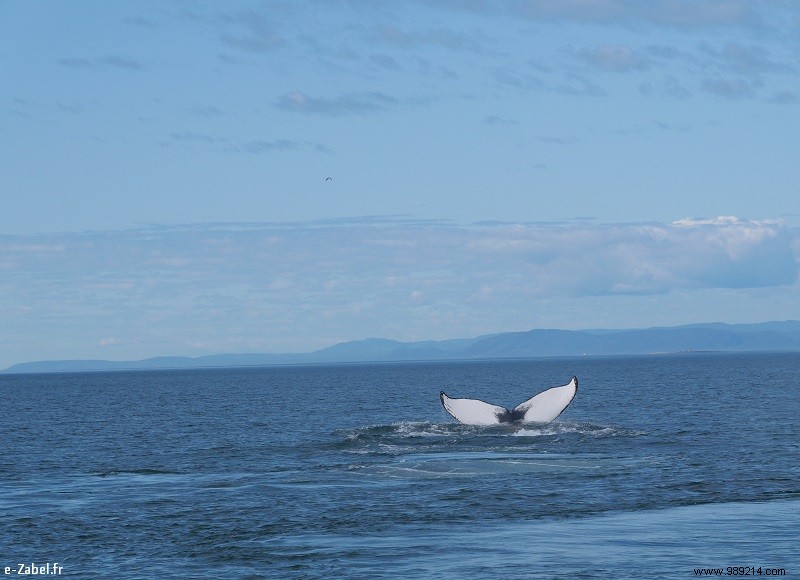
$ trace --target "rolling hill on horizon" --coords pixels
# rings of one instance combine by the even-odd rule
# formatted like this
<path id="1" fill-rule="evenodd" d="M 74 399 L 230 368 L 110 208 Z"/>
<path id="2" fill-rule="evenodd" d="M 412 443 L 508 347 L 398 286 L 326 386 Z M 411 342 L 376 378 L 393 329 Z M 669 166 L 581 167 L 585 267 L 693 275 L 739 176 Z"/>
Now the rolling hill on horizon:
<path id="1" fill-rule="evenodd" d="M 498 333 L 467 339 L 407 342 L 376 338 L 344 342 L 309 353 L 274 354 L 270 353 L 220 354 L 195 357 L 158 357 L 135 361 L 86 360 L 55 360 L 18 363 L 0 372 L 15 373 L 211 368 L 284 365 L 416 361 L 497 359 L 572 356 L 597 356 L 683 353 L 699 351 L 733 352 L 800 351 L 800 321 L 788 320 L 749 324 L 702 323 L 671 327 L 618 330 L 578 330 L 536 329 L 527 331 Z"/>

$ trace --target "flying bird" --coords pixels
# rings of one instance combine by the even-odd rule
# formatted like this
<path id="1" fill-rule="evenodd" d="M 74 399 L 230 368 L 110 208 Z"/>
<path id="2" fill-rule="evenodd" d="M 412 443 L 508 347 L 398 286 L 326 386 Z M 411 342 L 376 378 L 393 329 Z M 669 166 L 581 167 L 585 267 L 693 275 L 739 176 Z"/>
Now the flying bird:
<path id="1" fill-rule="evenodd" d="M 327 177 L 325 181 L 329 181 L 332 180 L 332 177 Z"/>

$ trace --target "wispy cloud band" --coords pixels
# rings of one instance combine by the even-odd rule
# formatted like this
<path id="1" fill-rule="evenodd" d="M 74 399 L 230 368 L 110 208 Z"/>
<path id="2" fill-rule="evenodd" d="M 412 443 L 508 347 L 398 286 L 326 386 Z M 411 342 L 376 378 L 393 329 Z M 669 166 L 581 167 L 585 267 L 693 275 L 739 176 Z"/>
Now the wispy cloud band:
<path id="1" fill-rule="evenodd" d="M 752 221 L 730 218 L 707 220 L 684 219 L 668 224 L 495 224 L 466 226 L 381 220 L 292 224 L 222 224 L 214 226 L 176 227 L 84 234 L 0 238 L 1 269 L 8 275 L 42 277 L 51 271 L 60 283 L 82 282 L 88 274 L 117 279 L 159 278 L 159 284 L 194 282 L 232 282 L 267 287 L 277 279 L 293 279 L 307 290 L 320 286 L 333 274 L 356 289 L 361 279 L 423 280 L 428 274 L 446 284 L 467 279 L 521 280 L 521 292 L 542 294 L 655 293 L 694 287 L 742 288 L 794 284 L 799 269 L 792 245 L 799 234 L 778 221 Z"/>
<path id="2" fill-rule="evenodd" d="M 313 97 L 299 91 L 295 91 L 283 94 L 275 104 L 277 108 L 293 112 L 326 115 L 330 116 L 349 115 L 353 114 L 362 115 L 385 110 L 398 104 L 398 99 L 380 92 L 371 92 L 353 93 L 331 97 Z"/>
<path id="3" fill-rule="evenodd" d="M 776 221 L 751 221 L 726 218 L 680 221 L 669 224 L 488 224 L 467 226 L 386 218 L 294 224 L 217 224 L 107 232 L 0 238 L 0 288 L 4 300 L 0 323 L 15 336 L 41 332 L 49 340 L 86 349 L 109 348 L 128 355 L 233 350 L 304 350 L 341 340 L 377 335 L 410 339 L 468 335 L 472 327 L 495 332 L 547 305 L 549 316 L 559 318 L 553 303 L 578 311 L 600 300 L 708 291 L 745 292 L 797 284 L 800 233 Z"/>

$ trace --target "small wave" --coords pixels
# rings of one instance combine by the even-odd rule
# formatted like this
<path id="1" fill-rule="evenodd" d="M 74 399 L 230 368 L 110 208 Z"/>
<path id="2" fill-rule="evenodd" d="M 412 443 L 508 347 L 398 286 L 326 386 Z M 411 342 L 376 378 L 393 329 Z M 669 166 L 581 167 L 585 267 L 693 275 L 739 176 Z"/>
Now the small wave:
<path id="1" fill-rule="evenodd" d="M 533 437 L 550 436 L 566 434 L 571 434 L 586 435 L 594 437 L 610 437 L 625 436 L 629 437 L 645 435 L 645 432 L 622 428 L 617 426 L 601 425 L 590 423 L 556 422 L 538 426 L 520 428 L 512 433 L 513 436 L 524 437 Z"/>
<path id="2" fill-rule="evenodd" d="M 380 464 L 361 466 L 356 472 L 362 476 L 396 479 L 415 479 L 459 477 L 460 478 L 480 475 L 480 471 L 473 471 L 467 465 L 445 464 L 432 461 L 427 463 L 407 464 L 400 463 L 390 464 Z"/>
<path id="3" fill-rule="evenodd" d="M 544 425 L 479 427 L 455 423 L 400 422 L 387 425 L 377 425 L 333 431 L 332 448 L 353 455 L 392 458 L 417 454 L 434 455 L 456 451 L 484 451 L 516 453 L 533 445 L 539 450 L 554 451 L 549 445 L 562 443 L 569 439 L 581 440 L 587 438 L 596 439 L 639 436 L 640 432 L 613 426 L 590 423 L 557 422 Z"/>
<path id="4" fill-rule="evenodd" d="M 398 422 L 388 425 L 375 425 L 351 429 L 336 430 L 332 434 L 337 437 L 342 437 L 348 441 L 372 440 L 390 437 L 410 438 L 425 437 L 445 437 L 465 435 L 515 436 L 530 437 L 570 434 L 590 435 L 597 437 L 624 436 L 636 436 L 645 435 L 645 432 L 615 426 L 594 424 L 594 423 L 557 422 L 546 424 L 525 426 L 503 425 L 483 427 L 466 425 L 455 423 Z"/>
<path id="5" fill-rule="evenodd" d="M 454 424 L 438 424 L 426 422 L 399 422 L 388 425 L 375 425 L 351 429 L 334 431 L 333 435 L 350 441 L 386 437 L 434 437 L 447 436 L 456 433 L 460 425 Z"/>
<path id="6" fill-rule="evenodd" d="M 169 470 L 143 468 L 139 469 L 129 469 L 131 470 L 119 469 L 103 470 L 98 472 L 92 473 L 93 476 L 98 477 L 123 476 L 168 476 L 183 475 L 182 473 Z"/>
<path id="7" fill-rule="evenodd" d="M 489 451 L 438 451 L 409 454 L 394 458 L 388 462 L 371 462 L 348 466 L 346 470 L 352 473 L 368 477 L 400 479 L 431 478 L 468 478 L 499 475 L 508 476 L 525 474 L 560 473 L 567 471 L 590 470 L 599 471 L 619 463 L 616 459 L 598 454 L 576 454 L 522 453 L 511 450 L 507 452 L 491 450 Z"/>

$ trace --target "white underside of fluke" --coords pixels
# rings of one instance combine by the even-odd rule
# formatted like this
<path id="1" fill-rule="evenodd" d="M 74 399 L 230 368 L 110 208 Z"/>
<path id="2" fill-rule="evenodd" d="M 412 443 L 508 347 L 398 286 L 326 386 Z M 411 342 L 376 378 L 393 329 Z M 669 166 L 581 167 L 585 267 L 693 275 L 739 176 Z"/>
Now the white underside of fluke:
<path id="1" fill-rule="evenodd" d="M 557 418 L 572 401 L 577 393 L 578 381 L 576 377 L 572 377 L 571 381 L 565 385 L 548 389 L 523 402 L 511 410 L 476 399 L 460 398 L 451 398 L 442 391 L 440 397 L 444 409 L 457 420 L 462 423 L 470 425 L 487 426 L 508 423 L 548 423 Z"/>

